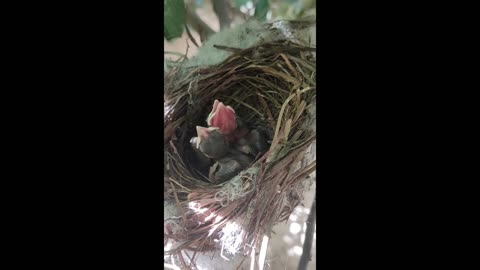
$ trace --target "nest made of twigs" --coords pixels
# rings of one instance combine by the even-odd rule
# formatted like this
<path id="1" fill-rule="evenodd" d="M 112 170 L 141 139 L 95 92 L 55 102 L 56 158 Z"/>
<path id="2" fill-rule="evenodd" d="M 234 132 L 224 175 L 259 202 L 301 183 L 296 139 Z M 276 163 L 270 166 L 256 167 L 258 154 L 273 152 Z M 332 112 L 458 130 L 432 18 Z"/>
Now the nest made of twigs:
<path id="1" fill-rule="evenodd" d="M 286 40 L 278 40 L 243 49 L 237 49 L 220 46 L 216 48 L 233 52 L 227 59 L 215 66 L 184 68 L 180 62 L 166 77 L 165 92 L 164 133 L 165 161 L 164 194 L 173 212 L 165 222 L 165 243 L 172 239 L 176 245 L 167 253 L 172 254 L 185 249 L 202 252 L 219 248 L 232 254 L 243 252 L 246 256 L 256 244 L 258 239 L 276 223 L 287 220 L 293 210 L 302 200 L 303 180 L 315 171 L 316 161 L 306 159 L 306 152 L 316 137 L 316 132 L 312 127 L 315 115 L 316 79 L 314 48 L 309 47 Z M 188 140 L 195 135 L 195 125 L 205 126 L 205 121 L 215 98 L 233 107 L 246 121 L 266 127 L 270 146 L 267 152 L 260 156 L 251 166 L 229 181 L 221 184 L 211 184 L 189 162 L 191 151 Z"/>

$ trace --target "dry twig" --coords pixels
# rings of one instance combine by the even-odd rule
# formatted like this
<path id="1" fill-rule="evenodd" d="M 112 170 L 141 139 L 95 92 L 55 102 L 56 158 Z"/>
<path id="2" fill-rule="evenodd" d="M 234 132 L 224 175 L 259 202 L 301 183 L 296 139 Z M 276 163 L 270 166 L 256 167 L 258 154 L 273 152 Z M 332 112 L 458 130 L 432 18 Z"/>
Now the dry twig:
<path id="1" fill-rule="evenodd" d="M 300 260 L 298 270 L 306 270 L 307 268 L 308 263 L 311 259 L 311 251 L 313 240 L 313 235 L 315 226 L 316 206 L 316 192 L 315 195 L 309 215 L 306 223 L 307 225 L 305 236 L 305 240 L 303 248 L 303 251 Z"/>

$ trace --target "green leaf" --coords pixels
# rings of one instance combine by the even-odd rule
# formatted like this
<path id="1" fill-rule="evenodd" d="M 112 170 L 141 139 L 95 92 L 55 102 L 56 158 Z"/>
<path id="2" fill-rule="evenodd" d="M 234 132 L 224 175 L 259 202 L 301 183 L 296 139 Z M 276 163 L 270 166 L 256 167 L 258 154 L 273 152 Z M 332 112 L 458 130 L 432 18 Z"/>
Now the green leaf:
<path id="1" fill-rule="evenodd" d="M 171 40 L 171 39 L 180 37 L 183 32 L 185 20 L 185 5 L 184 0 L 164 0 L 164 36 L 167 40 Z"/>
<path id="2" fill-rule="evenodd" d="M 269 9 L 269 1 L 267 0 L 257 0 L 256 4 L 255 5 L 255 11 L 254 15 L 257 19 L 261 20 L 265 20 L 266 18 L 267 13 Z"/>
<path id="3" fill-rule="evenodd" d="M 244 5 L 246 5 L 247 2 L 251 0 L 234 0 L 234 7 L 239 8 Z"/>

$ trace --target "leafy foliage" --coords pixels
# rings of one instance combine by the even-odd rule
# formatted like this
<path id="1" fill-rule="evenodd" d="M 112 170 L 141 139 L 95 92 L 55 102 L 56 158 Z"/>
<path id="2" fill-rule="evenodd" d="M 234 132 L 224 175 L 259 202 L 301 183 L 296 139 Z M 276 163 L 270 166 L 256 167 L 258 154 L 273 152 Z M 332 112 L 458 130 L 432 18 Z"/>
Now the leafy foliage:
<path id="1" fill-rule="evenodd" d="M 248 1 L 251 1 L 249 0 L 233 0 L 234 6 L 234 7 L 238 8 L 242 6 L 247 4 Z"/>
<path id="2" fill-rule="evenodd" d="M 255 5 L 255 11 L 254 15 L 257 19 L 261 20 L 265 20 L 269 9 L 269 0 L 258 0 Z"/>
<path id="3" fill-rule="evenodd" d="M 180 37 L 183 33 L 185 18 L 185 5 L 184 0 L 164 0 L 164 37 L 169 40 Z"/>

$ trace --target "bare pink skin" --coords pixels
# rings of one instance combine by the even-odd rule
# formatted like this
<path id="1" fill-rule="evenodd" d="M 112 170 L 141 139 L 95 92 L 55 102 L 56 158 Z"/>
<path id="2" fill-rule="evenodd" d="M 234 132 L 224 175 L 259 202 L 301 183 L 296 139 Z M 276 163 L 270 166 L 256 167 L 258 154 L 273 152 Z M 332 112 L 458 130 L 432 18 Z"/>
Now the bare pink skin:
<path id="1" fill-rule="evenodd" d="M 235 111 L 230 106 L 226 106 L 221 102 L 215 100 L 212 110 L 207 119 L 207 122 L 210 127 L 214 127 L 219 128 L 220 132 L 226 135 L 231 135 L 237 128 L 236 118 Z"/>
<path id="2" fill-rule="evenodd" d="M 207 122 L 210 127 L 216 127 L 224 134 L 226 139 L 229 144 L 243 137 L 250 132 L 248 129 L 244 128 L 239 129 L 236 119 L 236 115 L 234 109 L 229 106 L 226 106 L 221 102 L 215 99 L 212 110 L 207 119 Z"/>

